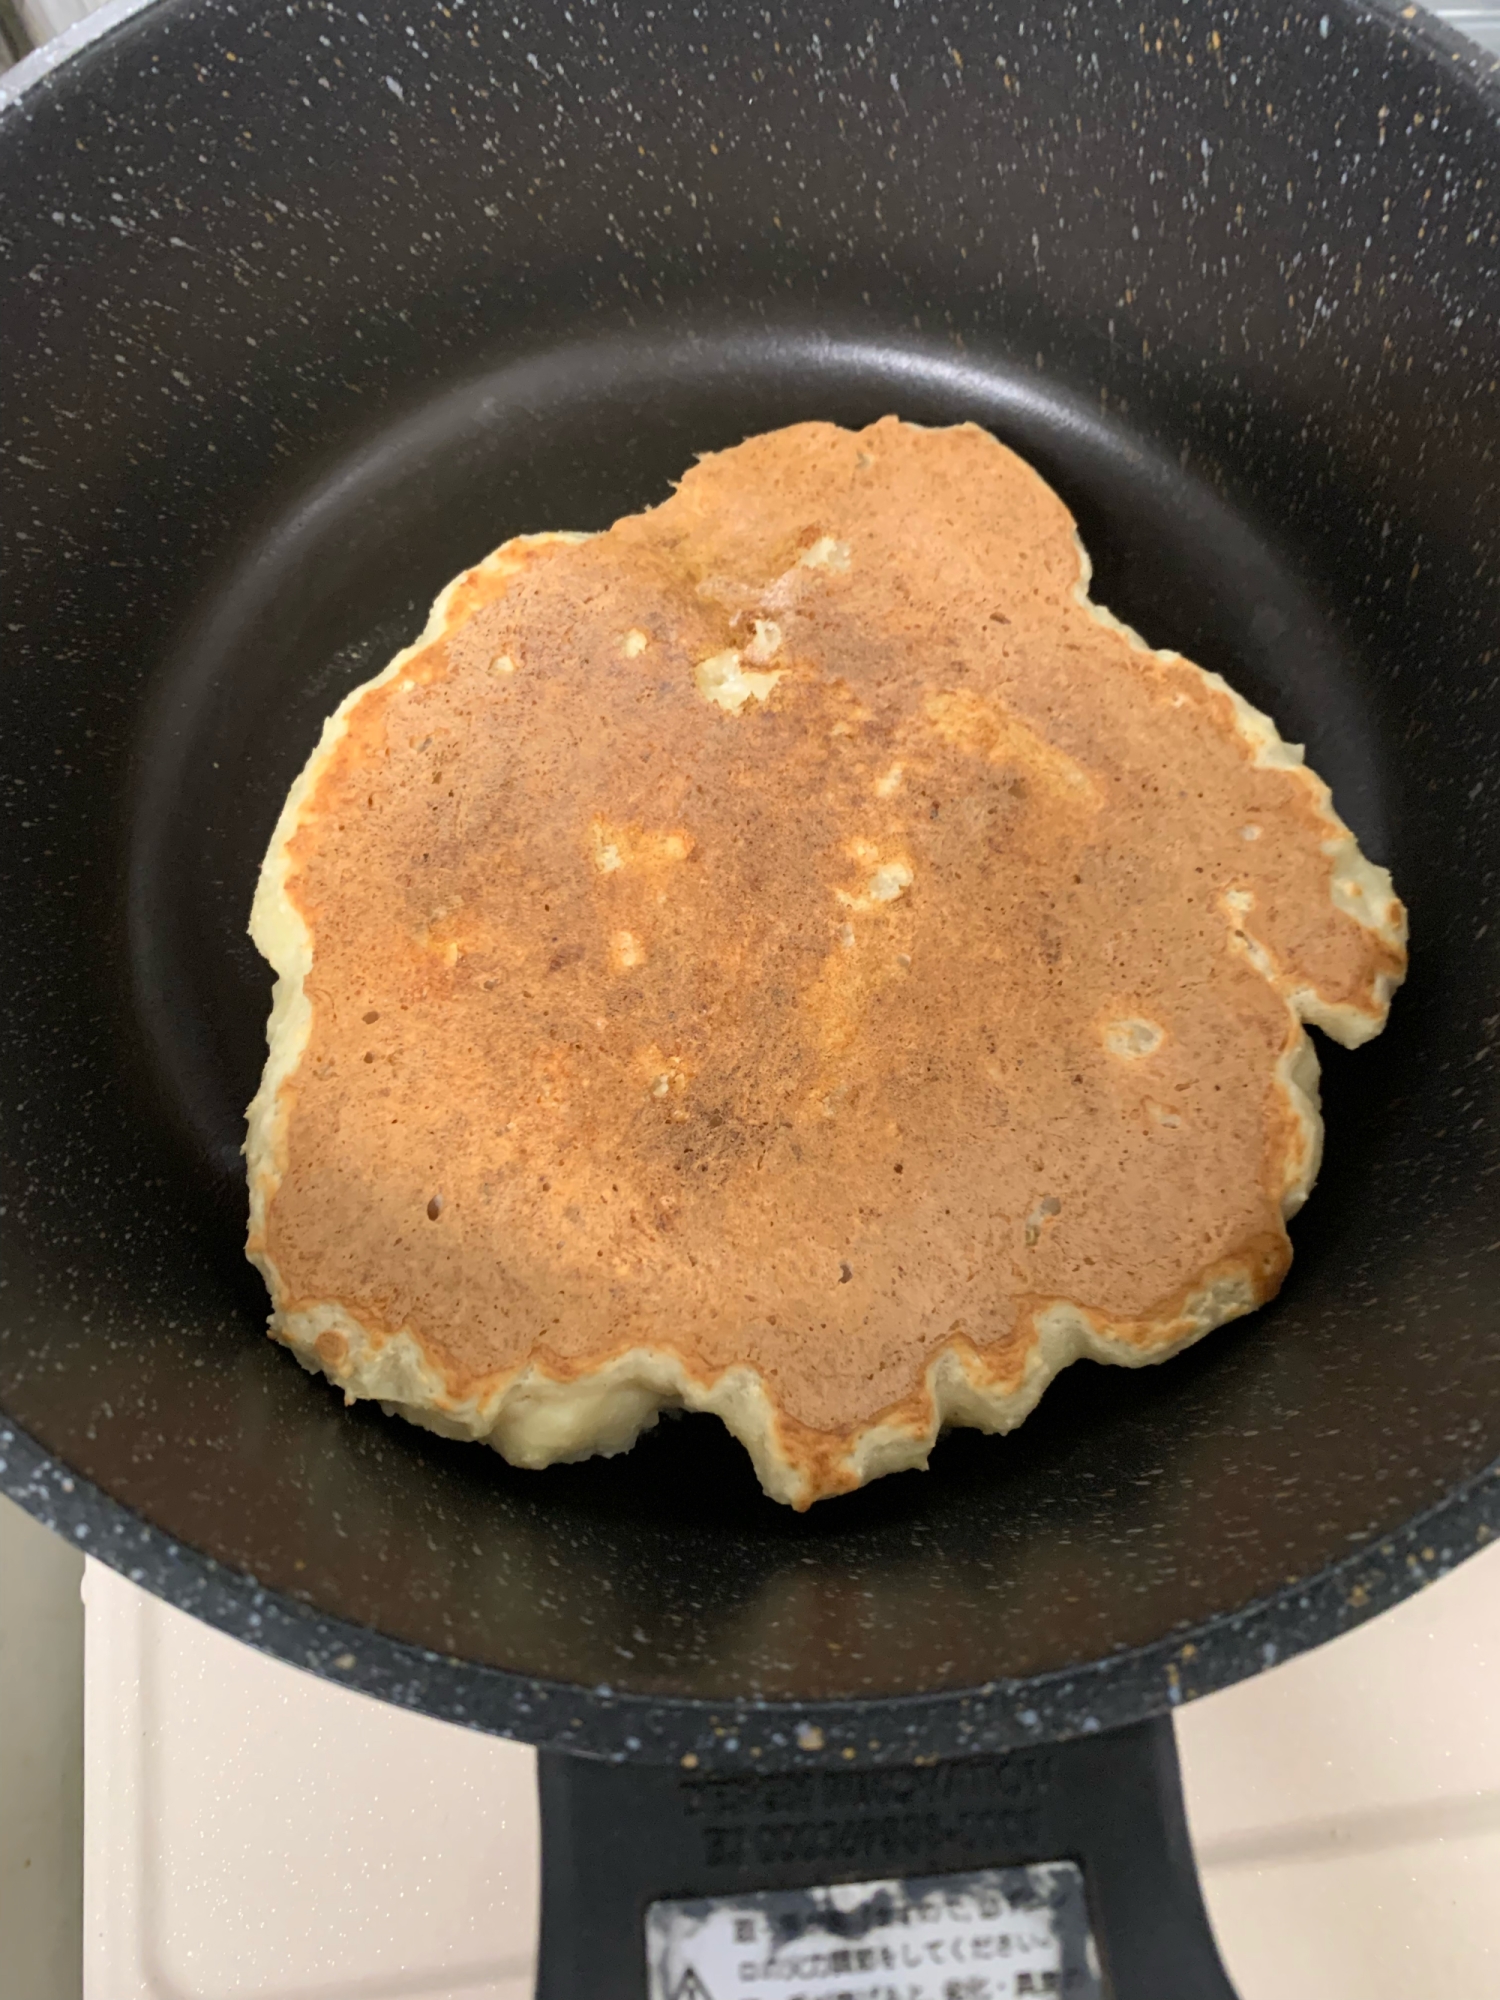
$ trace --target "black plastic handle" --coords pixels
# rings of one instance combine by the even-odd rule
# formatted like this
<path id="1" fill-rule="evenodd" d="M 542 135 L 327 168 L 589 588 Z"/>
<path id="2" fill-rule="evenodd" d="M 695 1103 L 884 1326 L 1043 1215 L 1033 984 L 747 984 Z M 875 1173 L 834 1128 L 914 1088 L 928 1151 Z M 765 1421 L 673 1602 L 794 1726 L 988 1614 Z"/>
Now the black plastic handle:
<path id="1" fill-rule="evenodd" d="M 647 2000 L 645 1913 L 653 1901 L 1070 1859 L 1082 1868 L 1105 2000 L 1236 2000 L 1211 1933 L 1188 1837 L 1173 1726 L 1165 1716 L 1125 1729 L 1013 1753 L 927 1765 L 742 1774 L 606 1763 L 565 1754 L 541 1752 L 542 1904 L 538 2000 Z"/>

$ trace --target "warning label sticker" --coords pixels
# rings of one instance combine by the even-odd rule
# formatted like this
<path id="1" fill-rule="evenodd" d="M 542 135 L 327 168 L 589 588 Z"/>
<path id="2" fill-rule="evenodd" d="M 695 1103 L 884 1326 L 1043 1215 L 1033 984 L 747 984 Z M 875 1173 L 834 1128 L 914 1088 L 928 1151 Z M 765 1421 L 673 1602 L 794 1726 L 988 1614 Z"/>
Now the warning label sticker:
<path id="1" fill-rule="evenodd" d="M 1101 1988 L 1097 1956 L 1088 1925 L 1082 1874 L 1074 1863 L 1059 1861 L 946 1875 L 657 1902 L 648 1910 L 646 1930 L 650 2000 L 1038 2000 L 1099 2000 Z"/>

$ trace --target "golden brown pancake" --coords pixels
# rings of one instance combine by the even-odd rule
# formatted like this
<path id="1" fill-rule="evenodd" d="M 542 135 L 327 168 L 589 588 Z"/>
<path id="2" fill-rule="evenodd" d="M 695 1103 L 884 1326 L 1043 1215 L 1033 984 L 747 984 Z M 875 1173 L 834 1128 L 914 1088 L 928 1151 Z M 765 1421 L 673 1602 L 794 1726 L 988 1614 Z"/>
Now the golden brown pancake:
<path id="1" fill-rule="evenodd" d="M 1304 1021 L 1353 1046 L 1378 1032 L 1404 968 L 1405 913 L 1300 756 L 1218 677 L 1148 646 L 1087 599 L 1089 567 L 1066 506 L 1024 462 L 974 426 L 928 431 L 887 419 L 862 432 L 800 424 L 700 461 L 666 503 L 596 536 L 515 540 L 449 587 L 419 641 L 339 708 L 287 802 L 263 867 L 251 932 L 278 975 L 265 1080 L 249 1114 L 250 1253 L 271 1288 L 271 1333 L 348 1392 L 531 1466 L 626 1448 L 664 1405 L 716 1411 L 750 1451 L 766 1492 L 800 1507 L 925 1460 L 943 1424 L 1012 1429 L 1076 1356 L 1136 1365 L 1161 1359 L 1274 1294 L 1291 1260 L 1286 1225 L 1318 1168 L 1317 1069 Z"/>

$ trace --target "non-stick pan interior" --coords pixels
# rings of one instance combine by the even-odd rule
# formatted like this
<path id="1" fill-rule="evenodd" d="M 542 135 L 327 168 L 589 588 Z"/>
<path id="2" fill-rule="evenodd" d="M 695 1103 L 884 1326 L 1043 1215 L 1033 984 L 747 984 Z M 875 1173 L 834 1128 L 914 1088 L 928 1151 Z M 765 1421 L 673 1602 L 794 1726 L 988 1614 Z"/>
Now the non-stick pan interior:
<path id="1" fill-rule="evenodd" d="M 709 54 L 690 13 L 490 15 L 460 29 L 440 10 L 239 14 L 175 4 L 121 32 L 0 132 L 9 174 L 33 173 L 9 290 L 25 324 L 3 759 L 14 808 L 4 886 L 11 994 L 1 1397 L 16 1422 L 143 1520 L 287 1597 L 434 1653 L 572 1684 L 704 1699 L 916 1694 L 1051 1674 L 1193 1630 L 1362 1552 L 1472 1480 L 1500 1448 L 1494 1069 L 1477 1059 L 1500 1023 L 1495 881 L 1497 347 L 1489 284 L 1500 153 L 1471 77 L 1385 21 L 1299 15 L 1285 35 L 1197 11 L 1144 28 L 1102 10 L 1045 35 L 1018 16 L 719 20 Z M 516 531 L 596 526 L 660 499 L 694 454 L 805 416 L 859 424 L 891 411 L 928 424 L 974 419 L 1028 455 L 1073 505 L 1096 563 L 1095 594 L 1148 635 L 1222 672 L 1298 741 L 1413 908 L 1414 972 L 1385 1039 L 1352 1057 L 1323 1046 L 1329 1155 L 1281 1300 L 1160 1371 L 1071 1370 L 1014 1438 L 948 1437 L 931 1467 L 797 1517 L 761 1498 L 743 1454 L 710 1419 L 666 1420 L 626 1458 L 531 1474 L 340 1401 L 263 1338 L 264 1293 L 242 1258 L 241 1114 L 259 1073 L 270 978 L 244 933 L 255 872 L 279 805 L 329 709 L 419 630 L 429 600 L 454 571 Z M 1410 153 L 1447 116 L 1441 254 L 1423 160 L 1381 149 L 1396 104 Z"/>

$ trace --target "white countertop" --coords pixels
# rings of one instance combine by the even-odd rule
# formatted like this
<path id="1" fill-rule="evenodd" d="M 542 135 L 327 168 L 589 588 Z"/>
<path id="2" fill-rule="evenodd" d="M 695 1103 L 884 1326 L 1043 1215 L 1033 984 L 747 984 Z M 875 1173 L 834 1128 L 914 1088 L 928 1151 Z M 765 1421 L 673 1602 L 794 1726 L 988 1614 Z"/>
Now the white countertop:
<path id="1" fill-rule="evenodd" d="M 391 1708 L 250 1652 L 90 1562 L 86 1579 L 85 2000 L 529 2000 L 535 1947 L 538 1848 L 532 1752 Z M 1326 1647 L 1180 1712 L 1178 1722 L 1192 1825 L 1214 1924 L 1244 2000 L 1493 2000 L 1500 1985 L 1500 1545 L 1390 1613 Z"/>

